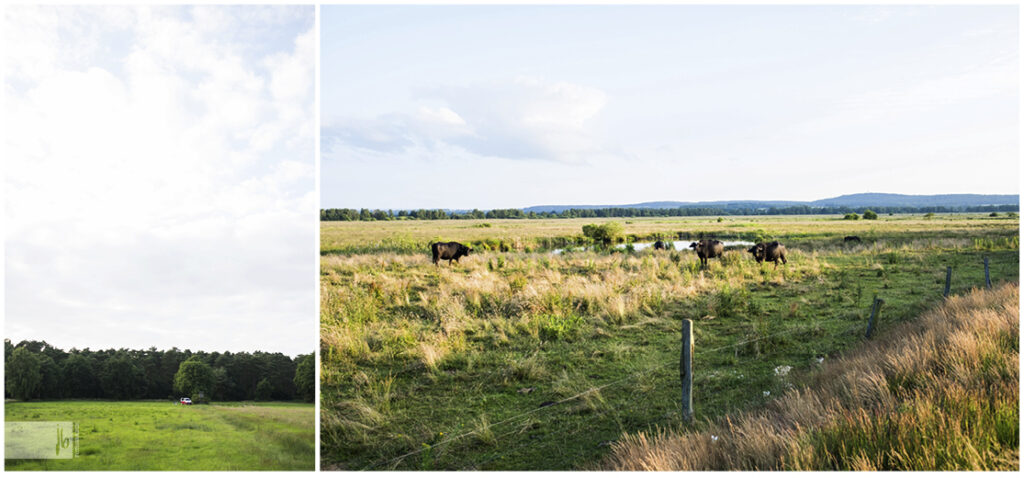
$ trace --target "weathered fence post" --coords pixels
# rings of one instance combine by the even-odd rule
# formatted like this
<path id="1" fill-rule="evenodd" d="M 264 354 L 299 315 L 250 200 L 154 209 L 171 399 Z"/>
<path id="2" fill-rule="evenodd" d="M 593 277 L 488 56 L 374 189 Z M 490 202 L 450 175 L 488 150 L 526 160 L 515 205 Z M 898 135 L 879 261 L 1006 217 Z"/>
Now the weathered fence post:
<path id="1" fill-rule="evenodd" d="M 943 295 L 944 297 L 948 297 L 950 290 L 952 268 L 951 266 L 947 266 L 945 285 Z"/>
<path id="2" fill-rule="evenodd" d="M 884 302 L 883 300 L 877 298 L 876 294 L 873 299 L 872 308 L 866 333 L 864 338 L 870 338 L 872 334 L 877 313 L 880 307 Z"/>
<path id="3" fill-rule="evenodd" d="M 693 418 L 692 387 L 692 354 L 693 350 L 692 321 L 685 318 L 682 322 L 682 344 L 680 362 L 680 373 L 682 393 L 681 394 L 682 418 L 684 422 L 691 422 Z"/>
<path id="4" fill-rule="evenodd" d="M 989 271 L 989 259 L 988 257 L 984 257 L 984 266 L 985 274 L 986 288 L 992 289 L 990 288 L 992 287 L 991 283 Z"/>

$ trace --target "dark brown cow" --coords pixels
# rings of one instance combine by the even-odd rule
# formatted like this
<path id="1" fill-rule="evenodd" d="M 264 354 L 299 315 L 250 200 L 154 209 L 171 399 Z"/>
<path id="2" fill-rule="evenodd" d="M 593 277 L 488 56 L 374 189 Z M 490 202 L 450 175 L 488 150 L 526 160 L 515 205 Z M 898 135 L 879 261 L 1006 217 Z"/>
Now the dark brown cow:
<path id="1" fill-rule="evenodd" d="M 449 260 L 450 266 L 453 260 L 458 262 L 459 258 L 468 255 L 473 249 L 457 242 L 439 242 L 430 244 L 433 262 L 437 266 L 439 260 Z"/>
<path id="2" fill-rule="evenodd" d="M 845 236 L 844 238 L 844 242 L 855 242 L 860 243 L 862 239 L 858 237 L 860 236 Z"/>
<path id="3" fill-rule="evenodd" d="M 703 239 L 699 241 L 691 243 L 689 247 L 695 250 L 700 260 L 703 267 L 708 267 L 708 260 L 711 258 L 721 257 L 724 252 L 724 245 L 721 241 L 710 239 Z"/>
<path id="4" fill-rule="evenodd" d="M 785 246 L 776 241 L 769 243 L 759 243 L 749 249 L 748 250 L 759 264 L 765 261 L 774 262 L 774 267 L 777 268 L 780 259 L 783 264 L 787 264 L 785 256 L 786 251 Z"/>
<path id="5" fill-rule="evenodd" d="M 659 240 L 653 244 L 653 249 L 658 250 L 663 250 L 668 249 L 666 245 L 663 241 Z"/>

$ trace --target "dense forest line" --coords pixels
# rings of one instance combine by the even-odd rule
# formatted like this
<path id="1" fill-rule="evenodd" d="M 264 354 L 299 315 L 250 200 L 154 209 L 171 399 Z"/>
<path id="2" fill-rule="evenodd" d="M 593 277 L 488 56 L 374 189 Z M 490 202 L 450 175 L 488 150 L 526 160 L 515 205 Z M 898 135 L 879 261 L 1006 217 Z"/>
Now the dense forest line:
<path id="1" fill-rule="evenodd" d="M 74 349 L 64 351 L 43 341 L 22 341 L 15 345 L 5 338 L 5 398 L 32 399 L 82 399 L 99 398 L 121 400 L 144 399 L 174 399 L 185 396 L 215 401 L 264 400 L 301 400 L 312 402 L 314 397 L 316 365 L 313 354 L 299 355 L 293 359 L 281 353 L 253 352 L 196 352 L 174 348 L 164 351 L 151 348 L 147 350 L 113 349 L 104 350 Z"/>
<path id="2" fill-rule="evenodd" d="M 857 208 L 842 206 L 816 206 L 796 205 L 764 208 L 737 207 L 733 208 L 706 207 L 651 208 L 623 207 L 568 209 L 558 212 L 527 212 L 522 209 L 496 209 L 485 211 L 474 209 L 470 211 L 448 211 L 440 209 L 395 210 L 333 208 L 320 210 L 321 221 L 363 221 L 461 219 L 524 219 L 569 218 L 636 217 L 713 216 L 738 215 L 793 215 L 861 213 L 867 208 Z M 993 212 L 1018 212 L 1019 205 L 993 205 L 989 206 L 947 207 L 871 207 L 877 214 L 918 213 Z"/>

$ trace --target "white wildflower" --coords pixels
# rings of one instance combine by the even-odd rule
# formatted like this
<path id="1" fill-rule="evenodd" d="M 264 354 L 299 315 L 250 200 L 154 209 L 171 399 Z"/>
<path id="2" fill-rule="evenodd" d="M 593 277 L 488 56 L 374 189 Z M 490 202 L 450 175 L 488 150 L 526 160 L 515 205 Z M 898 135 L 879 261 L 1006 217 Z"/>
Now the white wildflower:
<path id="1" fill-rule="evenodd" d="M 818 357 L 817 359 L 817 363 L 822 364 L 824 360 L 824 357 Z"/>
<path id="2" fill-rule="evenodd" d="M 715 435 L 711 435 L 711 438 L 713 442 L 714 442 L 718 441 L 719 437 Z"/>
<path id="3" fill-rule="evenodd" d="M 763 395 L 766 397 L 768 397 L 770 395 L 770 391 L 763 391 Z"/>
<path id="4" fill-rule="evenodd" d="M 781 366 L 777 366 L 774 370 L 776 375 L 779 376 L 785 376 L 789 373 L 792 368 L 792 367 L 787 365 L 783 365 Z"/>

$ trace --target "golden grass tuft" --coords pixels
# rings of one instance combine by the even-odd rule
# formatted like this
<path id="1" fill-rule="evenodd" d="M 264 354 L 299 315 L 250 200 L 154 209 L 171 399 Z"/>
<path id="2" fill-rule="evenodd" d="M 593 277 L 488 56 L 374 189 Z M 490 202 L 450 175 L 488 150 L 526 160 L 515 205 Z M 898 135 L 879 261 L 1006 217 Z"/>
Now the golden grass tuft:
<path id="1" fill-rule="evenodd" d="M 762 279 L 739 252 L 730 254 L 729 264 L 713 261 L 710 270 L 701 270 L 697 258 L 688 254 L 676 261 L 650 254 L 627 255 L 586 252 L 563 255 L 544 253 L 489 253 L 470 255 L 458 265 L 434 267 L 425 255 L 412 256 L 389 253 L 370 255 L 329 255 L 322 258 L 321 345 L 328 360 L 342 369 L 355 370 L 363 363 L 398 357 L 415 359 L 432 368 L 470 337 L 494 344 L 505 344 L 520 334 L 542 339 L 577 339 L 576 329 L 584 322 L 589 330 L 599 326 L 630 326 L 664 314 L 668 303 L 718 289 L 724 283 L 736 291 Z M 571 327 L 550 334 L 552 324 L 557 329 Z M 742 307 L 743 303 L 730 303 L 729 307 Z"/>

